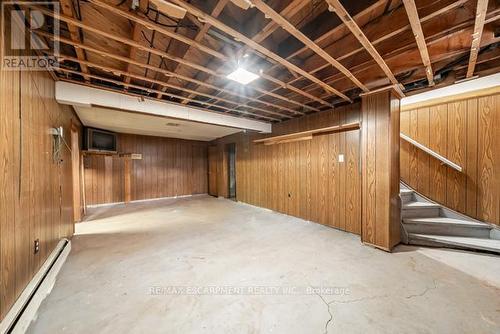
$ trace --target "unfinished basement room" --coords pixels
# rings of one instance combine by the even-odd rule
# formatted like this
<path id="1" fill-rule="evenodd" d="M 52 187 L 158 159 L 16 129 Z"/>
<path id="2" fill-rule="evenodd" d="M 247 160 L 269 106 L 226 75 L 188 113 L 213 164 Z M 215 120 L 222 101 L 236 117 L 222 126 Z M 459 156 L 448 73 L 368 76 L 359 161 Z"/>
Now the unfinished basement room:
<path id="1" fill-rule="evenodd" d="M 1 0 L 0 141 L 0 334 L 231 333 L 324 334 L 328 333 L 397 334 L 500 334 L 500 0 L 37 0 L 33 1 Z"/>

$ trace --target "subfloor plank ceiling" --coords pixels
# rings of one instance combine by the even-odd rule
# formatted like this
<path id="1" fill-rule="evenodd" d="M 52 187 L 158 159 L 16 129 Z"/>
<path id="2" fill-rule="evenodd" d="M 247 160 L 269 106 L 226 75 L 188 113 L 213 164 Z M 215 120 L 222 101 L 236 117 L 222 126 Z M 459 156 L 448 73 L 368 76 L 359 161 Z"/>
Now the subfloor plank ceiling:
<path id="1" fill-rule="evenodd" d="M 42 11 L 48 18 L 60 20 L 62 33 L 58 36 L 42 31 L 35 32 L 49 43 L 60 42 L 60 63 L 54 72 L 59 80 L 116 90 L 120 92 L 268 122 L 276 122 L 332 108 L 358 99 L 360 94 L 392 84 L 408 96 L 419 91 L 448 85 L 464 78 L 496 73 L 500 65 L 498 42 L 500 6 L 497 0 L 417 0 L 413 1 L 387 0 L 342 1 L 338 0 L 168 0 L 61 0 L 61 11 L 57 14 L 37 5 L 29 5 Z M 229 79 L 227 75 L 240 67 L 259 75 L 258 79 L 245 86 Z"/>

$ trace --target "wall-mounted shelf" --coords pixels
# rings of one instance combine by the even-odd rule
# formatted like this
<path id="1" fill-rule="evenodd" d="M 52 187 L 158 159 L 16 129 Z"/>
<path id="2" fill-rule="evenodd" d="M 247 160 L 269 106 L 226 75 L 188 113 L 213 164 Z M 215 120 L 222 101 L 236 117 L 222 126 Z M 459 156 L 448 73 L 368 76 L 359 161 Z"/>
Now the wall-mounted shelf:
<path id="1" fill-rule="evenodd" d="M 294 133 L 266 138 L 254 140 L 253 142 L 257 144 L 261 143 L 265 145 L 269 145 L 280 144 L 298 141 L 311 140 L 314 136 L 331 133 L 349 131 L 356 130 L 360 128 L 360 121 L 352 123 L 321 128 Z"/>
<path id="2" fill-rule="evenodd" d="M 142 154 L 134 153 L 120 153 L 116 152 L 96 151 L 92 151 L 85 150 L 81 151 L 83 155 L 96 155 L 113 156 L 117 156 L 121 158 L 127 158 L 133 160 L 142 160 Z"/>
<path id="3" fill-rule="evenodd" d="M 83 150 L 80 152 L 84 155 L 100 155 L 113 156 L 117 156 L 120 154 L 116 152 L 94 151 L 84 150 Z"/>

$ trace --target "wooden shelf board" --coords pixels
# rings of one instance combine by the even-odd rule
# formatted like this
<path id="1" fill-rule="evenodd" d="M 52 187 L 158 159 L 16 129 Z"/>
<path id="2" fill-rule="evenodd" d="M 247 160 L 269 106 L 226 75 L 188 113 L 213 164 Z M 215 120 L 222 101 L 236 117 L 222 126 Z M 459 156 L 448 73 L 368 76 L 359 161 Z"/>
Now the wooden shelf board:
<path id="1" fill-rule="evenodd" d="M 259 139 L 252 141 L 255 143 L 264 143 L 265 145 L 269 145 L 288 142 L 304 140 L 311 140 L 313 136 L 330 133 L 347 131 L 356 130 L 360 128 L 360 122 L 355 122 L 347 124 L 338 125 L 310 130 L 289 134 Z"/>

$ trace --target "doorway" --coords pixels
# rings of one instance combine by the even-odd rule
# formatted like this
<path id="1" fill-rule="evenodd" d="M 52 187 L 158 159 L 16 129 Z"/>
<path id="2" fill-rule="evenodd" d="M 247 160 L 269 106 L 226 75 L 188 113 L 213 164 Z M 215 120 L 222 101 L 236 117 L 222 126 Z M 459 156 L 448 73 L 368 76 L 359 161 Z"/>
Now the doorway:
<path id="1" fill-rule="evenodd" d="M 226 145 L 226 149 L 228 157 L 227 161 L 228 165 L 227 170 L 228 168 L 228 198 L 231 199 L 236 200 L 236 145 L 233 143 Z"/>
<path id="2" fill-rule="evenodd" d="M 218 153 L 217 146 L 209 146 L 208 149 L 208 191 L 209 195 L 214 196 L 218 196 L 217 185 L 217 158 Z"/>
<path id="3" fill-rule="evenodd" d="M 71 158 L 72 174 L 73 196 L 73 216 L 75 222 L 80 222 L 82 219 L 81 180 L 80 176 L 81 170 L 80 149 L 79 136 L 79 132 L 77 127 L 72 123 L 71 128 Z"/>

